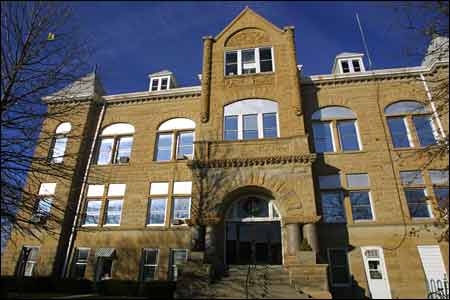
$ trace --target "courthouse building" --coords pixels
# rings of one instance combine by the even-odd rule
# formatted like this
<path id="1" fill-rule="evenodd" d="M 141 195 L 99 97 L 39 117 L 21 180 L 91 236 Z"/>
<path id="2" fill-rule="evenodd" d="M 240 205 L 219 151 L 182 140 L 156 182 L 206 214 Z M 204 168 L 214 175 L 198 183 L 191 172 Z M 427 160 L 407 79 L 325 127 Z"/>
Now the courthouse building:
<path id="1" fill-rule="evenodd" d="M 365 66 L 363 53 L 341 52 L 330 63 L 331 74 L 304 76 L 296 54 L 301 58 L 302 47 L 315 47 L 299 41 L 300 49 L 296 49 L 294 27 L 280 29 L 247 7 L 219 35 L 203 37 L 202 73 L 198 75 L 199 86 L 178 87 L 174 74 L 166 70 L 149 75 L 149 88 L 141 92 L 106 95 L 95 72 L 63 90 L 75 94 L 70 100 L 58 98 L 59 93 L 44 99 L 51 109 L 74 104 L 78 113 L 72 113 L 64 120 L 47 120 L 43 126 L 54 133 L 53 143 L 41 155 L 49 157 L 51 163 L 73 165 L 71 179 L 42 178 L 40 186 L 29 186 L 40 195 L 32 219 L 42 223 L 51 209 L 46 203 L 52 201 L 64 207 L 64 223 L 56 230 L 61 234 L 38 233 L 40 240 L 14 232 L 2 254 L 2 275 L 33 276 L 51 275 L 90 279 L 175 280 L 181 276 L 176 265 L 199 257 L 219 273 L 235 266 L 252 264 L 277 267 L 287 275 L 285 284 L 314 297 L 344 296 L 382 298 L 423 298 L 438 285 L 445 286 L 448 276 L 448 242 L 439 242 L 439 231 L 433 225 L 438 213 L 432 203 L 448 196 L 448 157 L 436 159 L 429 163 L 423 152 L 448 135 L 448 116 L 438 116 L 432 97 L 435 79 L 448 74 L 448 53 L 430 53 L 446 39 L 435 37 L 421 66 L 372 70 Z"/>

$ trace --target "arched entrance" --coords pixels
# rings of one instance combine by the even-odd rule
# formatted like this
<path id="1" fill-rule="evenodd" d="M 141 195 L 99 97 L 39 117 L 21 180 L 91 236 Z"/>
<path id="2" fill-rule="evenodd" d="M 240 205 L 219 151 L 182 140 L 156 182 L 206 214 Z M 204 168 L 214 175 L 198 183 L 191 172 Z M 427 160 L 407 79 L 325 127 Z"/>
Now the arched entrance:
<path id="1" fill-rule="evenodd" d="M 240 197 L 234 201 L 227 211 L 225 219 L 225 261 L 228 265 L 251 264 L 265 264 L 278 265 L 282 264 L 282 245 L 280 216 L 272 200 L 266 197 L 259 195 L 247 195 Z"/>

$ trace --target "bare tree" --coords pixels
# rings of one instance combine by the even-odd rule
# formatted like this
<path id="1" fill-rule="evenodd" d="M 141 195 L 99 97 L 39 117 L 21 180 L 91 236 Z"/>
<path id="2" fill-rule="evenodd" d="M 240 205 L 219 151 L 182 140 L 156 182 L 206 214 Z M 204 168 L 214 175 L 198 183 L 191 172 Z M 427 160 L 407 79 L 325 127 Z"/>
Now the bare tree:
<path id="1" fill-rule="evenodd" d="M 56 93 L 59 103 L 74 97 L 65 86 L 82 77 L 88 72 L 89 53 L 93 52 L 88 47 L 89 43 L 75 23 L 72 10 L 67 4 L 51 2 L 1 2 L 1 188 L 2 245 L 6 234 L 12 227 L 20 232 L 33 234 L 38 230 L 53 231 L 54 224 L 62 221 L 64 208 L 57 205 L 58 201 L 51 202 L 51 214 L 47 214 L 44 222 L 34 222 L 30 216 L 39 212 L 38 189 L 40 183 L 53 177 L 52 181 L 69 179 L 74 165 L 69 157 L 64 156 L 63 163 L 56 163 L 48 157 L 49 149 L 55 144 L 54 129 L 50 131 L 46 123 L 57 124 L 67 119 L 68 115 L 76 114 L 78 107 L 72 104 L 64 105 L 47 105 L 42 98 Z"/>

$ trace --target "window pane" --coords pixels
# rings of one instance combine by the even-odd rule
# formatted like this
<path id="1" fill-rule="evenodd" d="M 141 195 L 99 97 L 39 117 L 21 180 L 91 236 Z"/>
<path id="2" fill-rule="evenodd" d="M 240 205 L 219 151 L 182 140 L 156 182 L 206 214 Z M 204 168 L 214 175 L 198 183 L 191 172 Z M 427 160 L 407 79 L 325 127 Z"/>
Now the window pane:
<path id="1" fill-rule="evenodd" d="M 263 72 L 269 72 L 273 71 L 272 66 L 272 57 L 271 48 L 261 48 L 259 49 L 260 63 L 260 71 Z"/>
<path id="2" fill-rule="evenodd" d="M 161 90 L 166 90 L 168 87 L 168 80 L 169 79 L 165 78 L 161 80 Z"/>
<path id="3" fill-rule="evenodd" d="M 88 201 L 87 205 L 85 223 L 83 224 L 98 224 L 99 219 L 99 215 L 100 211 L 101 201 L 94 201 L 90 200 L 92 201 Z"/>
<path id="4" fill-rule="evenodd" d="M 244 115 L 243 118 L 243 139 L 257 139 L 258 137 L 257 114 L 253 115 Z"/>
<path id="5" fill-rule="evenodd" d="M 449 188 L 447 187 L 443 188 L 434 188 L 434 192 L 440 208 L 444 209 L 448 209 L 449 205 Z"/>
<path id="6" fill-rule="evenodd" d="M 448 184 L 449 182 L 449 171 L 447 170 L 430 170 L 429 173 L 431 180 L 432 183 L 435 184 Z"/>
<path id="7" fill-rule="evenodd" d="M 334 189 L 341 188 L 340 175 L 338 174 L 333 175 L 319 176 L 319 185 L 320 189 Z"/>
<path id="8" fill-rule="evenodd" d="M 97 163 L 97 164 L 102 165 L 109 164 L 111 160 L 112 151 L 114 140 L 113 138 L 105 138 L 101 140 L 101 141 L 98 158 Z"/>
<path id="9" fill-rule="evenodd" d="M 345 214 L 343 205 L 342 192 L 322 192 L 321 195 L 322 211 L 325 223 L 344 223 L 346 222 L 345 218 Z"/>
<path id="10" fill-rule="evenodd" d="M 131 153 L 133 138 L 131 137 L 123 137 L 119 139 L 117 148 L 118 148 L 117 152 L 116 163 L 127 163 L 129 160 Z"/>
<path id="11" fill-rule="evenodd" d="M 368 187 L 369 185 L 369 179 L 368 174 L 364 173 L 365 174 L 348 174 L 347 177 L 347 183 L 349 188 L 360 187 Z"/>
<path id="12" fill-rule="evenodd" d="M 263 134 L 264 138 L 269 138 L 276 137 L 278 136 L 277 129 L 277 122 L 276 113 L 267 113 L 263 114 Z"/>
<path id="13" fill-rule="evenodd" d="M 372 220 L 373 218 L 372 212 L 371 209 L 369 192 L 367 191 L 359 191 L 357 192 L 350 192 L 350 198 L 352 210 L 353 220 Z"/>
<path id="14" fill-rule="evenodd" d="M 354 121 L 339 121 L 341 122 L 337 122 L 337 126 L 340 138 L 340 140 L 342 151 L 355 151 L 360 150 L 357 133 L 356 128 L 356 122 Z"/>
<path id="15" fill-rule="evenodd" d="M 170 133 L 168 134 L 159 134 L 158 136 L 157 149 L 157 155 L 156 160 L 158 161 L 171 160 L 172 146 L 172 134 Z"/>
<path id="16" fill-rule="evenodd" d="M 356 114 L 351 110 L 347 108 L 338 106 L 328 106 L 330 107 L 325 107 L 315 111 L 311 117 L 314 120 L 322 120 L 341 119 L 356 119 Z"/>
<path id="17" fill-rule="evenodd" d="M 436 143 L 436 139 L 433 133 L 432 123 L 431 125 L 432 120 L 430 116 L 415 116 L 414 115 L 413 120 L 419 140 L 421 146 L 425 147 L 426 146 L 431 145 Z"/>
<path id="18" fill-rule="evenodd" d="M 163 225 L 165 220 L 166 200 L 166 198 L 155 198 L 149 200 L 149 211 L 148 224 L 156 224 Z"/>
<path id="19" fill-rule="evenodd" d="M 144 254 L 143 252 L 144 258 L 144 264 L 148 264 L 155 265 L 157 264 L 158 254 L 158 250 L 154 249 L 144 249 Z"/>
<path id="20" fill-rule="evenodd" d="M 392 104 L 385 108 L 385 111 L 384 111 L 386 115 L 397 114 L 413 113 L 417 113 L 426 112 L 427 108 L 421 103 L 414 101 L 401 101 L 396 103 Z"/>
<path id="21" fill-rule="evenodd" d="M 158 84 L 159 80 L 157 79 L 153 79 L 152 82 L 152 91 L 154 91 L 158 90 Z"/>
<path id="22" fill-rule="evenodd" d="M 401 183 L 404 185 L 419 184 L 424 184 L 424 181 L 421 171 L 401 171 L 400 174 Z"/>
<path id="23" fill-rule="evenodd" d="M 388 124 L 390 131 L 394 147 L 394 148 L 409 147 L 411 146 L 408 135 L 405 123 L 405 120 L 402 118 L 388 118 Z"/>
<path id="24" fill-rule="evenodd" d="M 355 72 L 360 72 L 361 70 L 360 65 L 358 60 L 352 60 L 353 68 Z"/>
<path id="25" fill-rule="evenodd" d="M 176 265 L 178 264 L 182 264 L 186 262 L 187 258 L 187 250 L 172 250 L 172 264 Z"/>
<path id="26" fill-rule="evenodd" d="M 123 202 L 122 200 L 109 200 L 108 203 L 107 213 L 105 221 L 105 224 L 120 224 L 122 206 Z"/>
<path id="27" fill-rule="evenodd" d="M 227 64 L 226 67 L 226 75 L 237 75 L 238 71 L 238 67 L 237 63 L 235 64 Z"/>
<path id="28" fill-rule="evenodd" d="M 63 138 L 58 138 L 55 140 L 53 152 L 52 157 L 52 162 L 55 163 L 61 163 L 63 160 L 63 158 L 65 151 L 68 138 L 66 137 L 61 137 Z"/>
<path id="29" fill-rule="evenodd" d="M 236 116 L 225 116 L 224 121 L 224 139 L 227 140 L 237 140 L 238 138 L 238 117 Z"/>
<path id="30" fill-rule="evenodd" d="M 181 159 L 185 159 L 193 156 L 193 143 L 194 133 L 192 132 L 183 132 L 178 134 L 178 141 L 177 158 Z"/>
<path id="31" fill-rule="evenodd" d="M 350 72 L 348 61 L 341 61 L 342 69 L 344 74 L 345 73 Z"/>
<path id="32" fill-rule="evenodd" d="M 430 217 L 428 206 L 426 202 L 426 197 L 425 193 L 423 189 L 405 189 L 405 194 L 408 205 L 409 210 L 411 217 Z"/>
<path id="33" fill-rule="evenodd" d="M 39 202 L 37 210 L 37 215 L 42 216 L 48 216 L 50 213 L 51 208 L 53 199 L 52 197 L 44 197 L 39 200 Z"/>
<path id="34" fill-rule="evenodd" d="M 256 72 L 255 53 L 255 49 L 251 49 L 247 50 L 242 50 L 242 72 L 243 74 L 254 73 Z"/>
<path id="35" fill-rule="evenodd" d="M 315 151 L 319 153 L 328 152 L 333 152 L 334 150 L 332 136 L 331 127 L 331 123 L 327 122 L 316 122 L 314 123 L 313 124 L 313 133 L 314 139 Z"/>
<path id="36" fill-rule="evenodd" d="M 227 52 L 226 55 L 226 64 L 235 63 L 237 64 L 237 51 L 232 51 L 234 52 Z"/>
<path id="37" fill-rule="evenodd" d="M 190 206 L 191 198 L 189 197 L 185 197 L 183 198 L 174 198 L 173 218 L 174 219 L 186 219 L 190 218 Z"/>

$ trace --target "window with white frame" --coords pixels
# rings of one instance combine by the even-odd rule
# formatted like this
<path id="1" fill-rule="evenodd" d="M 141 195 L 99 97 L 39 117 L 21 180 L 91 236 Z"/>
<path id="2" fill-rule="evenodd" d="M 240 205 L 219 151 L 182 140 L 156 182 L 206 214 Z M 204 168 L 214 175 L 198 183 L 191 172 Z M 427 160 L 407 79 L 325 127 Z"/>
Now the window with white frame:
<path id="1" fill-rule="evenodd" d="M 315 151 L 318 153 L 344 151 L 358 151 L 362 150 L 356 116 L 353 111 L 347 108 L 338 106 L 329 106 L 318 110 L 312 114 L 312 125 Z M 334 133 L 336 127 L 337 137 Z"/>
<path id="2" fill-rule="evenodd" d="M 106 190 L 104 185 L 89 185 L 88 187 L 83 226 L 96 226 L 103 223 L 103 226 L 116 226 L 120 225 L 122 212 L 123 200 L 126 188 L 126 184 L 109 184 Z M 105 201 L 105 209 L 103 218 L 100 218 L 101 206 Z"/>
<path id="3" fill-rule="evenodd" d="M 74 256 L 72 268 L 71 277 L 77 279 L 82 279 L 85 277 L 85 273 L 88 261 L 90 249 L 88 248 L 77 248 Z"/>
<path id="4" fill-rule="evenodd" d="M 400 101 L 390 105 L 385 108 L 384 112 L 387 118 L 387 122 L 391 135 L 391 137 L 394 148 L 407 148 L 414 147 L 414 140 L 413 136 L 415 135 L 418 142 L 421 147 L 425 147 L 436 143 L 439 137 L 437 129 L 432 118 L 431 113 L 425 105 L 416 101 Z"/>
<path id="5" fill-rule="evenodd" d="M 402 184 L 404 188 L 404 192 L 408 207 L 411 218 L 428 218 L 432 217 L 431 207 L 427 198 L 427 194 L 424 179 L 420 170 L 416 170 L 412 171 L 400 171 L 400 179 Z"/>
<path id="6" fill-rule="evenodd" d="M 341 58 L 337 59 L 337 65 L 339 73 L 344 74 L 349 73 L 353 73 L 364 72 L 365 70 L 363 62 L 362 57 L 355 57 L 351 58 Z"/>
<path id="7" fill-rule="evenodd" d="M 262 47 L 260 48 L 244 49 L 229 51 L 225 51 L 225 75 L 229 76 L 247 74 L 251 74 L 265 72 L 274 72 L 273 47 Z"/>
<path id="8" fill-rule="evenodd" d="M 159 249 L 144 248 L 142 252 L 141 276 L 141 281 L 149 281 L 156 280 L 158 276 L 157 275 L 159 260 Z"/>
<path id="9" fill-rule="evenodd" d="M 135 131 L 133 126 L 129 124 L 123 123 L 117 123 L 107 127 L 102 131 L 97 152 L 97 165 L 118 164 L 124 164 L 128 163 L 130 159 L 133 141 L 133 135 Z"/>
<path id="10" fill-rule="evenodd" d="M 345 223 L 346 219 L 344 205 L 344 200 L 341 182 L 340 179 L 340 175 L 337 174 L 333 175 L 319 176 L 319 184 L 321 199 L 321 203 L 323 219 L 325 223 Z"/>
<path id="11" fill-rule="evenodd" d="M 23 246 L 19 260 L 18 272 L 17 272 L 19 276 L 29 277 L 33 276 L 33 275 L 37 261 L 39 251 L 39 247 L 37 246 Z"/>
<path id="12" fill-rule="evenodd" d="M 157 91 L 168 90 L 170 86 L 170 76 L 166 76 L 164 77 L 152 78 L 152 80 L 150 82 L 150 91 Z"/>
<path id="13" fill-rule="evenodd" d="M 194 148 L 195 122 L 189 119 L 181 118 L 175 118 L 164 122 L 159 126 L 157 136 L 155 156 L 155 161 L 168 161 L 175 160 L 192 159 L 194 154 Z"/>
<path id="14" fill-rule="evenodd" d="M 170 280 L 176 281 L 178 278 L 178 266 L 185 263 L 187 261 L 188 255 L 188 250 L 186 249 L 171 249 L 170 258 L 170 272 L 169 276 Z"/>
<path id="15" fill-rule="evenodd" d="M 34 222 L 45 223 L 49 217 L 52 206 L 54 196 L 56 187 L 56 183 L 41 183 L 40 187 L 37 200 L 35 204 L 31 218 L 31 221 Z"/>
<path id="16" fill-rule="evenodd" d="M 350 279 L 347 253 L 346 249 L 328 249 L 329 268 L 330 272 L 331 285 L 336 287 L 337 286 L 346 286 L 350 284 Z"/>
<path id="17" fill-rule="evenodd" d="M 448 209 L 449 205 L 449 170 L 429 170 L 428 173 L 430 177 L 431 182 L 433 186 L 433 191 L 439 208 L 444 209 Z"/>
<path id="18" fill-rule="evenodd" d="M 66 122 L 62 123 L 56 128 L 55 135 L 53 138 L 52 143 L 50 148 L 49 157 L 51 163 L 62 163 L 63 161 L 66 148 L 68 139 L 68 134 L 70 133 L 71 129 L 71 125 L 69 122 Z"/>
<path id="19" fill-rule="evenodd" d="M 275 138 L 279 137 L 278 114 L 278 103 L 274 101 L 261 99 L 245 99 L 229 104 L 224 107 L 224 140 L 245 140 L 269 138 Z"/>
<path id="20" fill-rule="evenodd" d="M 150 197 L 148 203 L 147 226 L 164 226 L 165 224 L 166 209 L 168 196 L 169 192 L 169 182 L 152 182 L 150 186 Z"/>
<path id="21" fill-rule="evenodd" d="M 365 172 L 360 174 L 347 174 L 347 185 L 349 192 L 352 214 L 352 218 L 354 221 L 375 220 L 372 205 L 371 195 L 369 185 L 369 176 Z"/>
<path id="22" fill-rule="evenodd" d="M 192 182 L 188 181 L 183 182 L 174 182 L 173 191 L 172 214 L 172 224 L 177 225 L 181 225 L 185 220 L 190 218 L 191 204 L 191 200 Z"/>

